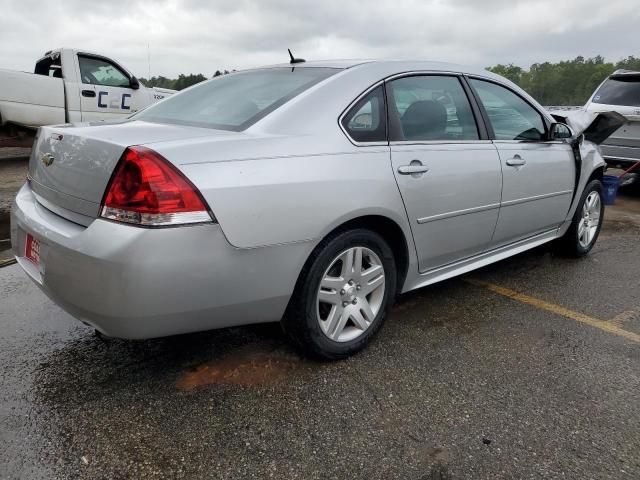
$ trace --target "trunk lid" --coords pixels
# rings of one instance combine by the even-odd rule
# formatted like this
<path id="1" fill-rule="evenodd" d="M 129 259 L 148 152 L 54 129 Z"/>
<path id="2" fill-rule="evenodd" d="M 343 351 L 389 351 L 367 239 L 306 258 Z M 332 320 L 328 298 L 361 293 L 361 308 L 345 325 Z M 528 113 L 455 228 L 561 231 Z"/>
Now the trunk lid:
<path id="1" fill-rule="evenodd" d="M 29 175 L 31 186 L 39 202 L 47 208 L 64 217 L 79 224 L 87 225 L 99 215 L 101 203 L 109 181 L 117 163 L 128 146 L 200 137 L 224 135 L 230 133 L 206 129 L 182 126 L 159 124 L 137 121 L 127 121 L 115 123 L 81 124 L 47 127 L 42 127 L 39 131 L 32 152 L 29 165 Z"/>

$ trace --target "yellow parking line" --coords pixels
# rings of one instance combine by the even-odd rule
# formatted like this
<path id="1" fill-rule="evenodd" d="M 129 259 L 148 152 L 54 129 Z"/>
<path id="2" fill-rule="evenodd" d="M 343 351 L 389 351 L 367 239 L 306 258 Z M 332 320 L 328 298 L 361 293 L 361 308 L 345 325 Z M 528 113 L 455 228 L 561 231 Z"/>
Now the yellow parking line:
<path id="1" fill-rule="evenodd" d="M 621 329 L 615 321 L 608 322 L 577 312 L 568 309 L 559 305 L 553 304 L 537 298 L 529 296 L 501 286 L 475 279 L 466 278 L 465 281 L 474 285 L 483 287 L 495 293 L 535 307 L 591 326 L 602 330 L 606 332 L 618 335 L 635 342 L 640 343 L 640 335 Z"/>
<path id="2" fill-rule="evenodd" d="M 622 324 L 627 321 L 631 320 L 638 316 L 638 312 L 632 310 L 630 311 L 626 311 L 619 314 L 612 318 L 609 322 L 610 323 L 620 328 Z"/>

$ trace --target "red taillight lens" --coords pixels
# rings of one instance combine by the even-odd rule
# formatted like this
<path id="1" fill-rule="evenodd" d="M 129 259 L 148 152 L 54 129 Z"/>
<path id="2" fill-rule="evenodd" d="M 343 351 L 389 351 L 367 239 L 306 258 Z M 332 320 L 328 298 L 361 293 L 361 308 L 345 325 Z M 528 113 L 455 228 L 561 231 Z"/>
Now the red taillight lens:
<path id="1" fill-rule="evenodd" d="M 183 174 L 159 154 L 145 147 L 135 146 L 127 149 L 120 160 L 108 186 L 103 203 L 101 216 L 108 219 L 145 226 L 167 226 L 193 223 L 210 222 L 212 218 L 205 202 L 196 188 Z"/>

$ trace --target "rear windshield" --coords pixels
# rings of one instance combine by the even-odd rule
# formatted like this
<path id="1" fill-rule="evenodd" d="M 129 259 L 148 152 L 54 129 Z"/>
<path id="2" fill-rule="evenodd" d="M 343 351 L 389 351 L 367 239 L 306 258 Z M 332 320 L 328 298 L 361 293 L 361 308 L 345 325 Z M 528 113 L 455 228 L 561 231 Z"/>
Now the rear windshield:
<path id="1" fill-rule="evenodd" d="M 228 74 L 188 89 L 146 109 L 132 118 L 154 122 L 187 125 L 235 131 L 244 130 L 283 104 L 317 83 L 338 72 L 338 69 L 328 68 L 306 67 L 302 68 L 276 68 L 253 70 Z"/>
<path id="2" fill-rule="evenodd" d="M 599 89 L 593 99 L 594 103 L 623 106 L 640 106 L 640 76 L 633 76 L 626 78 L 608 79 Z"/>

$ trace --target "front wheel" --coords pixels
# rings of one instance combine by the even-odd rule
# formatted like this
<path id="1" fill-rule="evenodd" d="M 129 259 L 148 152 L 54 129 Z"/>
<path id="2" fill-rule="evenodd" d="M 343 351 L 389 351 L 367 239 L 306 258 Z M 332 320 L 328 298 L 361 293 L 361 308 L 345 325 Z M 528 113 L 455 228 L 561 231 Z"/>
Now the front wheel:
<path id="1" fill-rule="evenodd" d="M 595 244 L 601 229 L 604 216 L 604 204 L 602 200 L 602 194 L 603 188 L 600 180 L 593 180 L 586 186 L 576 210 L 570 227 L 565 234 L 559 241 L 559 245 L 564 253 L 573 256 L 579 257 L 588 254 Z"/>
<path id="2" fill-rule="evenodd" d="M 358 229 L 340 233 L 322 242 L 311 256 L 301 275 L 282 323 L 286 333 L 303 352 L 315 357 L 332 360 L 344 358 L 364 348 L 382 325 L 386 313 L 395 298 L 396 286 L 396 269 L 393 253 L 385 241 L 377 233 L 364 229 Z"/>

